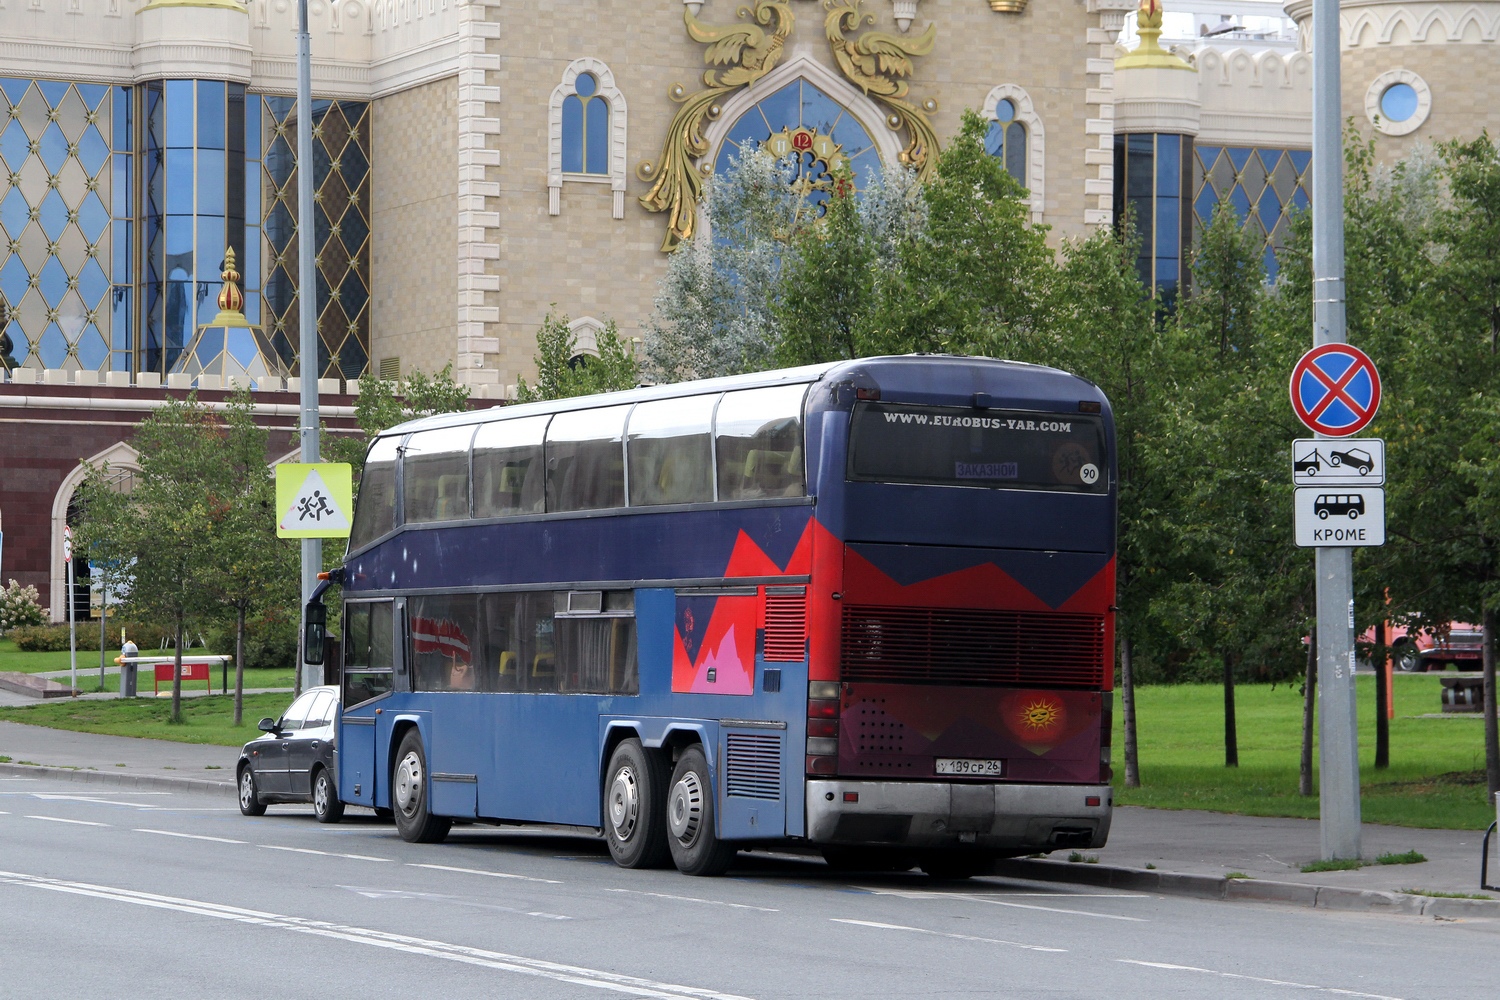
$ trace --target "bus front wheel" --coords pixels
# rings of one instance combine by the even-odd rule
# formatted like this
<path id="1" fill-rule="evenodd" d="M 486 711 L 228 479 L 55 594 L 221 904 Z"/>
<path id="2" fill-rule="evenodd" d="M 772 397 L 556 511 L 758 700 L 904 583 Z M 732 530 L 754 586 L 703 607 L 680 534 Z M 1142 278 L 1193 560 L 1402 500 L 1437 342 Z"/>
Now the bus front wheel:
<path id="1" fill-rule="evenodd" d="M 605 838 L 615 864 L 625 868 L 660 868 L 667 864 L 670 856 L 666 831 L 666 789 L 669 777 L 660 753 L 647 751 L 637 739 L 631 738 L 621 742 L 612 753 L 604 782 L 602 807 Z"/>
<path id="2" fill-rule="evenodd" d="M 673 771 L 671 788 L 667 797 L 667 839 L 673 861 L 681 873 L 694 876 L 715 876 L 725 873 L 735 856 L 736 850 L 716 836 L 712 786 L 706 758 L 700 746 L 694 745 L 684 750 Z"/>
<path id="3" fill-rule="evenodd" d="M 428 807 L 428 777 L 421 737 L 418 730 L 412 729 L 405 736 L 400 744 L 392 787 L 392 801 L 396 826 L 403 840 L 414 843 L 438 843 L 445 838 L 451 827 L 451 819 L 432 815 Z"/>

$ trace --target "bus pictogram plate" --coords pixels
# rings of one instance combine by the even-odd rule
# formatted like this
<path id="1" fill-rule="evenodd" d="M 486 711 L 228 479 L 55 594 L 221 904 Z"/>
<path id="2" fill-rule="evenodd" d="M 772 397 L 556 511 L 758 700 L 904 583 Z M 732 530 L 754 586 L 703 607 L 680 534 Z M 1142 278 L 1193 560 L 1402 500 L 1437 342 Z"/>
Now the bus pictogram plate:
<path id="1" fill-rule="evenodd" d="M 1384 492 L 1383 488 L 1332 486 L 1296 489 L 1294 502 L 1296 545 L 1303 547 L 1363 547 L 1383 545 L 1385 540 Z"/>

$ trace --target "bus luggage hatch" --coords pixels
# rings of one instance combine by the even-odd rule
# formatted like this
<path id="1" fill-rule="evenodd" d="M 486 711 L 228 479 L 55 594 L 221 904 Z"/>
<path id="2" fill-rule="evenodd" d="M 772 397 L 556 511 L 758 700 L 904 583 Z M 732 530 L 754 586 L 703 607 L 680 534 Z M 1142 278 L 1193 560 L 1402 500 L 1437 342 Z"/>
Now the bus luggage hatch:
<path id="1" fill-rule="evenodd" d="M 719 760 L 723 762 L 719 775 L 719 836 L 726 841 L 782 837 L 785 833 L 785 723 L 753 720 L 720 720 Z"/>

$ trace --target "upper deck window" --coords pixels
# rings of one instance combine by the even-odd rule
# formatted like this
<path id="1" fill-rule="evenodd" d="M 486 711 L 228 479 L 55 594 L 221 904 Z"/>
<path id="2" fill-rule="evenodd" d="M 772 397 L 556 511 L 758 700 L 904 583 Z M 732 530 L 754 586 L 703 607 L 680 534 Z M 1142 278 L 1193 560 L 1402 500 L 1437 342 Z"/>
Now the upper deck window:
<path id="1" fill-rule="evenodd" d="M 561 413 L 553 417 L 546 434 L 547 493 L 546 510 L 551 511 L 589 510 L 625 506 L 623 432 L 629 405 L 623 405 Z"/>
<path id="2" fill-rule="evenodd" d="M 474 432 L 472 427 L 464 426 L 415 433 L 408 439 L 404 452 L 403 482 L 405 520 L 410 523 L 451 520 L 468 517 L 469 511 L 469 475 L 468 448 Z"/>
<path id="3" fill-rule="evenodd" d="M 390 532 L 395 525 L 396 483 L 396 463 L 401 437 L 385 437 L 377 440 L 370 449 L 361 475 L 356 512 L 348 544 L 351 552 Z"/>
<path id="4" fill-rule="evenodd" d="M 954 486 L 1033 489 L 1100 494 L 1109 492 L 1108 456 L 1102 419 L 1091 416 L 963 407 L 857 402 L 852 418 L 847 478 L 853 480 Z"/>
<path id="5" fill-rule="evenodd" d="M 716 394 L 644 403 L 637 405 L 630 417 L 628 438 L 630 506 L 709 502 L 713 500 L 711 426 Z"/>
<path id="6" fill-rule="evenodd" d="M 476 517 L 508 516 L 543 512 L 545 497 L 545 466 L 543 456 L 543 441 L 549 417 L 503 420 L 480 426 L 473 443 L 474 513 Z"/>
<path id="7" fill-rule="evenodd" d="M 802 404 L 808 386 L 800 384 L 729 392 L 722 397 L 715 419 L 718 486 L 718 500 L 725 501 L 806 495 L 802 425 Z"/>

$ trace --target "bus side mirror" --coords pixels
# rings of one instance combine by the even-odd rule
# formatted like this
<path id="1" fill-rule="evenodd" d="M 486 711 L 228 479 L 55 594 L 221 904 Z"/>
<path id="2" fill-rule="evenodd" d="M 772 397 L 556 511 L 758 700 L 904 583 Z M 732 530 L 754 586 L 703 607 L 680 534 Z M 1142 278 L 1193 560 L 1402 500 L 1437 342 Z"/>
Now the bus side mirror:
<path id="1" fill-rule="evenodd" d="M 303 650 L 303 661 L 310 665 L 321 665 L 324 661 L 324 654 L 327 614 L 325 605 L 319 601 L 308 603 L 305 609 L 305 628 Z"/>

